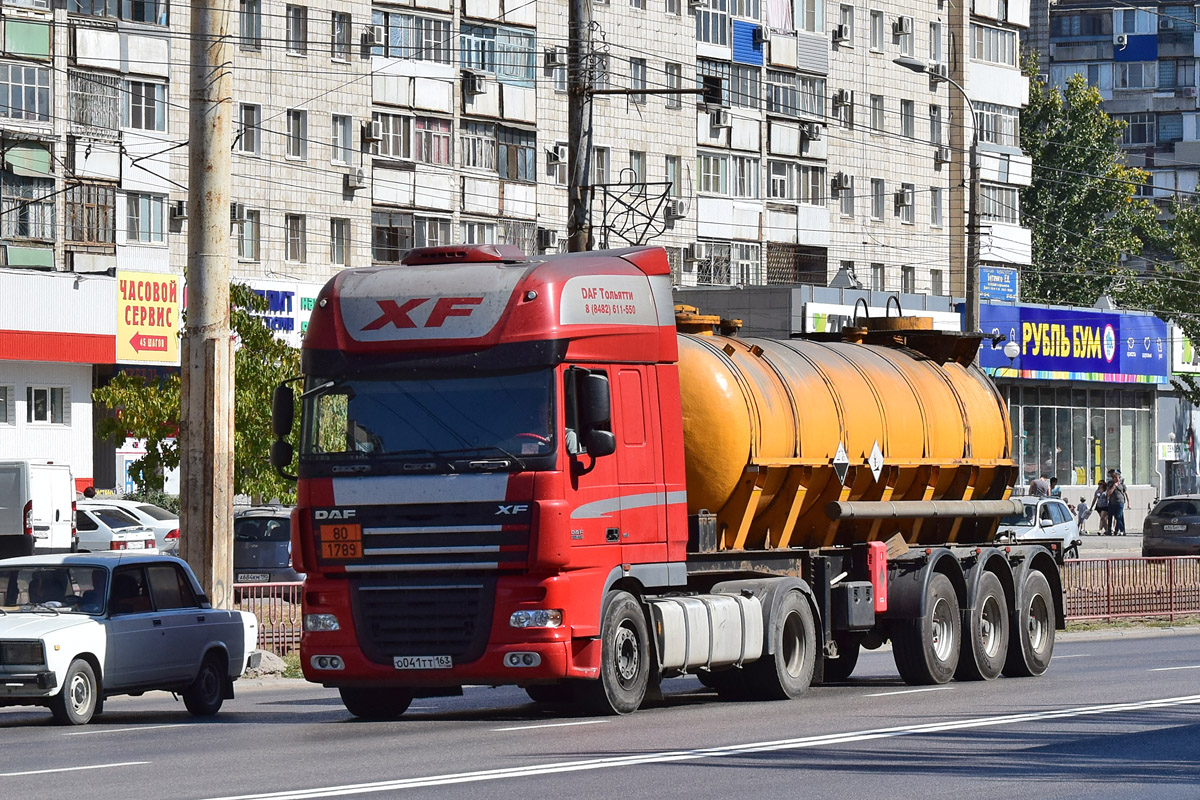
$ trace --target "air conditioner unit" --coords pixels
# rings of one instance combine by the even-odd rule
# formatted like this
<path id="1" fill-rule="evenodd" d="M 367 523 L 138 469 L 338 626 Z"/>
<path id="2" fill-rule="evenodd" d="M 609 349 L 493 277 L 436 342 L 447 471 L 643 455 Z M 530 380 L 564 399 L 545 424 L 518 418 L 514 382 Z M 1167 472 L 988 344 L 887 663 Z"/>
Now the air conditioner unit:
<path id="1" fill-rule="evenodd" d="M 840 107 L 844 107 L 852 105 L 853 101 L 853 92 L 845 89 L 837 89 L 832 96 L 832 103 L 835 108 Z"/>
<path id="2" fill-rule="evenodd" d="M 373 120 L 368 122 L 364 122 L 361 130 L 362 139 L 364 143 L 375 143 L 383 141 L 382 123 L 378 120 Z"/>
<path id="3" fill-rule="evenodd" d="M 936 79 L 948 79 L 948 64 L 944 63 L 931 63 L 928 68 L 928 72 L 930 76 Z"/>
<path id="4" fill-rule="evenodd" d="M 950 147 L 946 146 L 938 146 L 935 152 L 935 164 L 941 165 L 951 163 L 952 159 L 952 152 Z"/>
<path id="5" fill-rule="evenodd" d="M 729 112 L 723 109 L 716 109 L 709 112 L 710 127 L 714 129 L 726 129 L 732 127 L 731 119 Z"/>
<path id="6" fill-rule="evenodd" d="M 834 192 L 838 192 L 846 190 L 852 190 L 854 186 L 854 176 L 844 172 L 838 172 L 833 175 L 831 182 L 831 188 Z"/>
<path id="7" fill-rule="evenodd" d="M 1174 26 L 1172 19 L 1168 18 L 1160 18 L 1159 23 L 1159 30 L 1172 30 Z"/>
<path id="8" fill-rule="evenodd" d="M 367 188 L 367 178 L 364 168 L 356 168 L 344 174 L 344 189 L 351 191 Z"/>
<path id="9" fill-rule="evenodd" d="M 692 243 L 685 247 L 683 253 L 683 258 L 684 262 L 693 264 L 697 262 L 703 261 L 708 258 L 708 248 L 707 244 L 699 243 Z"/>
<path id="10" fill-rule="evenodd" d="M 821 141 L 821 124 L 814 122 L 802 123 L 800 130 L 805 139 L 811 142 Z"/>
<path id="11" fill-rule="evenodd" d="M 686 217 L 690 209 L 690 204 L 688 200 L 679 198 L 669 198 L 664 205 L 664 217 L 666 221 L 673 222 Z"/>
<path id="12" fill-rule="evenodd" d="M 912 17 L 904 16 L 900 16 L 893 22 L 893 33 L 898 36 L 903 35 L 909 35 L 913 33 L 913 22 Z"/>
<path id="13" fill-rule="evenodd" d="M 567 66 L 567 57 L 564 48 L 555 46 L 545 48 L 545 69 L 551 70 Z"/>
<path id="14" fill-rule="evenodd" d="M 1196 98 L 1198 94 L 1198 88 L 1194 86 L 1189 87 L 1181 87 L 1179 91 L 1180 96 L 1190 98 Z"/>
<path id="15" fill-rule="evenodd" d="M 895 203 L 897 208 L 905 208 L 913 206 L 913 192 L 909 189 L 900 189 L 895 194 Z"/>
<path id="16" fill-rule="evenodd" d="M 1128 36 L 1125 34 L 1117 34 L 1114 38 L 1114 43 L 1115 47 L 1119 49 L 1123 49 L 1127 46 L 1128 42 Z"/>
<path id="17" fill-rule="evenodd" d="M 481 73 L 469 70 L 464 70 L 462 74 L 463 88 L 464 94 L 468 96 L 476 96 L 485 93 L 485 76 Z"/>
<path id="18" fill-rule="evenodd" d="M 173 220 L 186 220 L 188 216 L 186 200 L 181 199 L 173 202 L 170 209 L 170 218 Z"/>
<path id="19" fill-rule="evenodd" d="M 371 25 L 368 29 L 368 44 L 372 46 L 382 46 L 386 44 L 386 29 L 384 25 L 379 24 L 377 25 Z"/>
<path id="20" fill-rule="evenodd" d="M 850 38 L 850 30 L 848 25 L 844 24 L 838 24 L 833 27 L 832 32 L 832 39 L 835 43 L 848 41 Z"/>
<path id="21" fill-rule="evenodd" d="M 569 156 L 567 144 L 558 143 L 551 147 L 546 148 L 547 164 L 551 166 L 567 163 Z"/>
<path id="22" fill-rule="evenodd" d="M 689 10 L 694 10 L 699 8 L 706 7 L 708 3 L 707 0 L 688 0 L 688 6 Z"/>
<path id="23" fill-rule="evenodd" d="M 537 246 L 539 250 L 544 251 L 556 248 L 558 243 L 558 234 L 555 230 L 546 228 L 537 228 Z"/>
<path id="24" fill-rule="evenodd" d="M 764 26 L 756 26 L 752 35 L 752 41 L 754 46 L 759 46 L 765 43 L 769 40 L 769 34 L 767 28 Z"/>
<path id="25" fill-rule="evenodd" d="M 230 215 L 231 223 L 241 223 L 245 221 L 246 215 L 246 210 L 244 204 L 237 202 L 230 203 Z"/>

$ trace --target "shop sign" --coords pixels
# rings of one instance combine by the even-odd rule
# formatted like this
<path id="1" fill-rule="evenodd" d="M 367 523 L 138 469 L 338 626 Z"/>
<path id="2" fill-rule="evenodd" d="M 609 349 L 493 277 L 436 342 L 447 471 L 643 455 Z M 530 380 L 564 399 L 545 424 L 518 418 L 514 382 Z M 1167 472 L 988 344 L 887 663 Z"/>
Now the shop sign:
<path id="1" fill-rule="evenodd" d="M 840 333 L 844 327 L 851 326 L 855 323 L 855 305 L 849 305 L 808 302 L 804 304 L 804 333 Z M 937 330 L 961 331 L 961 315 L 955 311 L 931 311 L 919 310 L 905 310 L 905 316 L 927 317 L 933 319 L 933 328 Z M 894 307 L 890 312 L 884 307 L 870 307 L 867 311 L 869 317 L 873 318 L 896 314 Z M 861 304 L 857 312 L 862 313 Z"/>
<path id="2" fill-rule="evenodd" d="M 1190 461 L 1191 457 L 1186 442 L 1157 442 L 1158 460 L 1165 461 Z"/>
<path id="3" fill-rule="evenodd" d="M 148 363 L 177 365 L 179 361 L 180 301 L 180 277 L 172 274 L 117 270 L 117 363 Z"/>
<path id="4" fill-rule="evenodd" d="M 1016 268 L 981 266 L 979 270 L 979 289 L 981 300 L 1014 301 L 1018 300 L 1018 283 L 1017 272 Z"/>
<path id="5" fill-rule="evenodd" d="M 1182 329 L 1172 325 L 1170 329 L 1172 346 L 1172 372 L 1177 373 L 1200 374 L 1200 348 L 1196 347 L 1192 340 L 1183 333 Z"/>
<path id="6" fill-rule="evenodd" d="M 1169 374 L 1167 325 L 1155 317 L 1091 310 L 984 304 L 981 308 L 981 326 L 985 332 L 1004 336 L 1006 340 L 992 343 L 985 340 L 980 352 L 980 365 L 999 376 L 1057 380 L 1084 380 L 1153 383 L 1167 383 Z M 1009 339 L 1019 345 L 1019 354 L 1011 362 L 1002 350 Z"/>

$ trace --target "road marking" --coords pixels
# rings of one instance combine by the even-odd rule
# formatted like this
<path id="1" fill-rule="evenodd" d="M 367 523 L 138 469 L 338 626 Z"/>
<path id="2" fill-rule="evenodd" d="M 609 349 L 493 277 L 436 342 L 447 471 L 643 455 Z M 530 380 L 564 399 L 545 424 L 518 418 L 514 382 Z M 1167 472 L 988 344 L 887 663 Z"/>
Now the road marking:
<path id="1" fill-rule="evenodd" d="M 879 697 L 936 691 L 951 689 L 953 687 L 947 686 L 930 687 L 913 689 L 899 690 L 864 695 L 867 697 Z"/>
<path id="2" fill-rule="evenodd" d="M 1191 665 L 1187 666 L 1183 666 L 1159 668 L 1153 668 L 1148 671 L 1172 671 L 1181 670 L 1200 669 L 1200 665 Z"/>
<path id="3" fill-rule="evenodd" d="M 1200 694 L 1156 700 L 1025 713 L 812 736 L 699 749 L 651 752 L 625 756 L 598 758 L 383 781 L 212 798 L 208 800 L 310 800 L 314 798 L 337 797 L 537 776 L 654 764 L 682 762 L 776 751 L 784 751 L 918 735 L 1126 712 L 1132 712 L 1186 705 L 1200 705 Z"/>
<path id="4" fill-rule="evenodd" d="M 94 770 L 128 766 L 147 765 L 151 763 L 147 761 L 135 761 L 131 762 L 121 762 L 72 767 L 56 768 L 16 772 L 0 773 L 0 778 L 5 777 L 11 777 L 80 771 L 87 770 Z"/>
<path id="5" fill-rule="evenodd" d="M 175 724 L 168 724 L 119 728 L 108 729 L 100 728 L 90 730 L 76 731 L 64 733 L 61 735 L 68 736 L 89 735 L 100 734 L 128 732 L 134 732 L 170 728 L 185 727 L 186 723 L 177 723 Z"/>
<path id="6" fill-rule="evenodd" d="M 571 722 L 539 724 L 509 727 L 493 729 L 494 732 L 517 731 L 535 729 L 586 725 L 606 723 L 608 720 L 588 720 Z"/>
<path id="7" fill-rule="evenodd" d="M 1079 654 L 1056 654 L 1052 657 L 1055 659 L 1061 659 L 1083 657 L 1090 657 L 1090 654 L 1083 653 Z"/>

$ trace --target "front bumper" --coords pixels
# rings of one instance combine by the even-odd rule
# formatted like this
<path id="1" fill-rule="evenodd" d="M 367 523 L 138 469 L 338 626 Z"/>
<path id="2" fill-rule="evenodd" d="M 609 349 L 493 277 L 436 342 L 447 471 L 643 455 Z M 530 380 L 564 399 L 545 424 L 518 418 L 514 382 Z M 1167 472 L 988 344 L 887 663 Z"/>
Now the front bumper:
<path id="1" fill-rule="evenodd" d="M 57 688 L 58 683 L 56 674 L 50 670 L 40 670 L 35 672 L 9 673 L 0 673 L 0 698 L 7 696 L 23 696 L 34 693 L 39 694 L 47 693 Z"/>

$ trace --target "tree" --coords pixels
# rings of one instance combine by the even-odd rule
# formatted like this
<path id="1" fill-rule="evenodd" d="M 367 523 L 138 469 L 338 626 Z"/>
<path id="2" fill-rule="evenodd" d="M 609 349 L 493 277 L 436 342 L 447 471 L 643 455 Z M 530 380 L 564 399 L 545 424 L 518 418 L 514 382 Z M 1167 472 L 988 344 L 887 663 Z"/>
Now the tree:
<path id="1" fill-rule="evenodd" d="M 244 284 L 231 284 L 231 327 L 236 337 L 234 419 L 234 493 L 294 502 L 295 485 L 279 476 L 270 466 L 268 452 L 272 437 L 270 425 L 271 394 L 277 384 L 299 373 L 299 352 L 273 334 L 257 314 L 267 310 L 267 300 Z M 107 386 L 94 390 L 93 401 L 117 411 L 114 417 L 101 419 L 96 431 L 120 444 L 127 437 L 146 439 L 147 454 L 130 465 L 132 479 L 145 491 L 163 488 L 163 470 L 179 466 L 180 456 L 176 437 L 181 411 L 181 389 L 178 375 L 152 385 L 143 378 L 123 373 L 115 376 Z"/>
<path id="2" fill-rule="evenodd" d="M 1030 102 L 1021 114 L 1021 146 L 1033 161 L 1032 183 L 1021 191 L 1021 218 L 1032 230 L 1032 264 L 1022 271 L 1021 299 L 1091 307 L 1099 296 L 1134 278 L 1134 271 L 1120 266 L 1122 254 L 1140 254 L 1146 244 L 1160 236 L 1153 205 L 1137 196 L 1137 187 L 1148 180 L 1146 172 L 1128 166 L 1119 145 L 1126 123 L 1114 120 L 1103 111 L 1101 94 L 1078 73 L 1069 78 L 1065 91 L 1036 79 L 1037 59 L 1027 59 L 1025 69 L 1030 78 Z"/>

